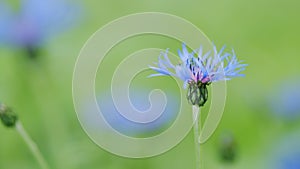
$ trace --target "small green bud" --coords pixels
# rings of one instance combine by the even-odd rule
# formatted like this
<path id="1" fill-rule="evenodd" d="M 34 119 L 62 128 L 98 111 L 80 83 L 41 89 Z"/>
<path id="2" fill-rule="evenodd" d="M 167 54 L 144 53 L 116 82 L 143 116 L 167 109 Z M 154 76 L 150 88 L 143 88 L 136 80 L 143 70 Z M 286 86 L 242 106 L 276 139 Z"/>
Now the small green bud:
<path id="1" fill-rule="evenodd" d="M 34 59 L 33 60 L 38 58 L 38 56 L 40 53 L 40 52 L 39 48 L 34 46 L 29 45 L 25 47 L 25 51 L 27 55 L 30 59 Z"/>
<path id="2" fill-rule="evenodd" d="M 14 127 L 18 119 L 17 115 L 12 111 L 12 109 L 1 103 L 0 104 L 0 118 L 3 124 L 7 127 Z"/>
<path id="3" fill-rule="evenodd" d="M 231 163 L 235 161 L 237 154 L 237 144 L 235 139 L 232 134 L 226 134 L 221 138 L 220 147 L 220 156 L 222 160 L 222 161 Z"/>
<path id="4" fill-rule="evenodd" d="M 208 98 L 208 94 L 207 85 L 208 87 L 209 83 L 203 83 L 199 82 L 197 83 L 193 81 L 191 81 L 188 86 L 187 95 L 188 96 L 186 96 L 189 103 L 193 105 L 198 105 L 199 107 L 204 106 Z"/>

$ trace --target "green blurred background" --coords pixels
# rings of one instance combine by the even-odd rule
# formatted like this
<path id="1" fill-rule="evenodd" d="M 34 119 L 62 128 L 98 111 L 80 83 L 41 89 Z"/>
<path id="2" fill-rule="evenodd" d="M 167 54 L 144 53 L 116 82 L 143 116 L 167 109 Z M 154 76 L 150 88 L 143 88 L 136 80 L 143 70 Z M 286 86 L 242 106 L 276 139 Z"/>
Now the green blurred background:
<path id="1" fill-rule="evenodd" d="M 235 49 L 238 57 L 249 64 L 245 72 L 246 77 L 235 79 L 228 83 L 227 100 L 223 118 L 217 130 L 211 138 L 203 147 L 204 168 L 213 169 L 264 169 L 269 168 L 277 162 L 274 152 L 289 135 L 299 135 L 300 125 L 299 115 L 292 118 L 274 113 L 268 104 L 273 97 L 277 97 L 276 92 L 292 83 L 296 79 L 300 80 L 299 56 L 300 33 L 300 1 L 292 0 L 282 1 L 260 0 L 246 1 L 230 0 L 174 1 L 168 0 L 160 1 L 156 0 L 148 1 L 86 1 L 80 2 L 81 9 L 77 24 L 71 29 L 53 37 L 43 46 L 39 55 L 36 59 L 27 58 L 22 49 L 0 46 L 0 100 L 14 109 L 18 114 L 25 127 L 39 146 L 41 150 L 48 160 L 52 168 L 77 169 L 81 168 L 130 169 L 163 169 L 170 168 L 174 169 L 195 168 L 195 156 L 192 132 L 178 145 L 170 151 L 156 157 L 144 159 L 129 159 L 116 156 L 101 149 L 90 140 L 81 127 L 74 111 L 72 96 L 72 75 L 78 53 L 87 39 L 102 26 L 113 20 L 125 15 L 140 12 L 166 12 L 187 19 L 201 29 L 219 48 L 225 44 Z M 25 169 L 40 168 L 19 135 L 12 129 L 8 129 L 0 125 L 0 169 Z M 177 49 L 179 45 L 165 37 L 147 35 L 131 39 L 112 54 L 121 58 L 139 49 L 152 47 Z M 235 157 L 232 161 L 227 159 L 221 154 L 225 151 L 227 137 L 234 140 L 233 151 Z M 300 144 L 290 148 L 300 150 Z M 18 1 L 14 0 L 11 4 L 17 6 Z M 299 100 L 293 101 L 300 105 Z"/>

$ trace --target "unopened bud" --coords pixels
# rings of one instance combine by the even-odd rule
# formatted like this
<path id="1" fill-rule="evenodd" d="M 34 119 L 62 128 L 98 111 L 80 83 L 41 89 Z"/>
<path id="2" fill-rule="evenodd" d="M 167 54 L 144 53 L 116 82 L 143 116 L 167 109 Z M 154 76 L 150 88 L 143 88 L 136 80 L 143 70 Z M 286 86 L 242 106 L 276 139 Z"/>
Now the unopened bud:
<path id="1" fill-rule="evenodd" d="M 16 114 L 10 109 L 12 108 L 10 108 L 5 105 L 1 103 L 0 104 L 0 118 L 3 124 L 7 127 L 14 127 L 16 123 L 18 118 Z"/>
<path id="2" fill-rule="evenodd" d="M 227 133 L 229 134 L 224 134 L 222 138 L 221 137 L 220 148 L 220 156 L 222 160 L 222 161 L 231 163 L 232 161 L 233 163 L 236 158 L 237 154 L 237 144 L 235 139 L 231 133 Z"/>

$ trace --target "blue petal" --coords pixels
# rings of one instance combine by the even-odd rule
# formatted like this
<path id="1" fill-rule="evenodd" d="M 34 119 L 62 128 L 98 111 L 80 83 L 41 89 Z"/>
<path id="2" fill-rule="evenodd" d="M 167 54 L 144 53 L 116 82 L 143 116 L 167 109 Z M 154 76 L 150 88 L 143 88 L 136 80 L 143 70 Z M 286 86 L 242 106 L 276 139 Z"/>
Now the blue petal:
<path id="1" fill-rule="evenodd" d="M 157 73 L 159 74 L 152 74 L 146 77 L 148 77 L 148 78 L 152 77 L 163 76 L 168 76 L 165 74 Z"/>
<path id="2" fill-rule="evenodd" d="M 169 71 L 158 68 L 150 66 L 148 67 L 155 71 L 162 74 L 167 75 L 171 75 L 171 73 Z"/>

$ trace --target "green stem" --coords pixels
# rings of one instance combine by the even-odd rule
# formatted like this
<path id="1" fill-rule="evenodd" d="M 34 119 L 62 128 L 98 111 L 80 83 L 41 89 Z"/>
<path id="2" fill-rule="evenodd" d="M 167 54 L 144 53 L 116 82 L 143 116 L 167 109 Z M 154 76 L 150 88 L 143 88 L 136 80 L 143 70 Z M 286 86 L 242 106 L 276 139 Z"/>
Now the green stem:
<path id="1" fill-rule="evenodd" d="M 201 169 L 201 150 L 199 138 L 199 135 L 201 131 L 201 114 L 200 109 L 199 107 L 194 105 L 193 108 L 193 118 L 194 126 L 193 124 L 194 132 L 194 142 L 195 146 L 196 160 L 196 169 Z"/>
<path id="2" fill-rule="evenodd" d="M 27 145 L 38 162 L 42 169 L 49 169 L 48 165 L 46 161 L 40 151 L 35 142 L 33 141 L 24 128 L 21 122 L 18 121 L 16 124 L 16 129 L 23 139 Z"/>

